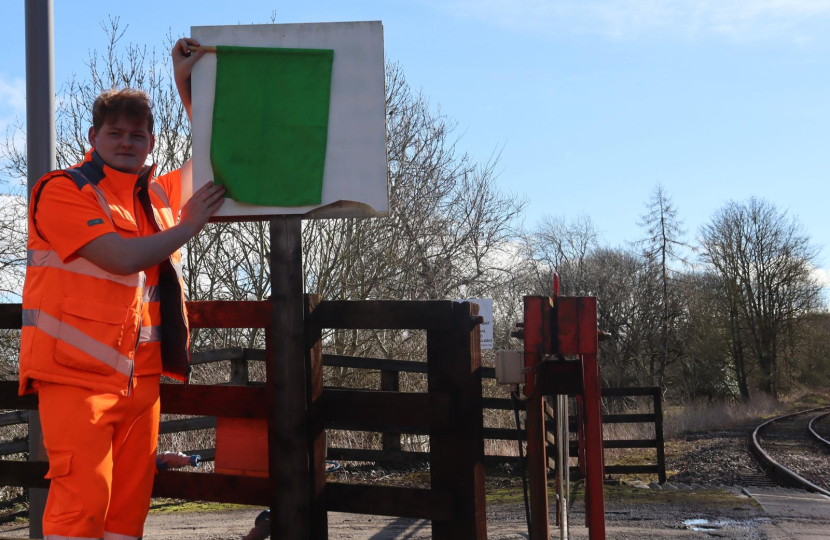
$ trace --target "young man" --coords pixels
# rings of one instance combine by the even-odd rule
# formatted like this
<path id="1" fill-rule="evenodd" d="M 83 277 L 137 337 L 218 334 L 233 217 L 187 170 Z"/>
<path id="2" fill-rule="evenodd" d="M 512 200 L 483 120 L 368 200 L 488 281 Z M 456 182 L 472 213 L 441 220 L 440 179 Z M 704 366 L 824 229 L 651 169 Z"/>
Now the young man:
<path id="1" fill-rule="evenodd" d="M 126 540 L 141 538 L 148 509 L 154 473 L 159 419 L 159 381 L 161 373 L 185 381 L 189 373 L 189 342 L 179 248 L 197 234 L 223 202 L 223 187 L 205 185 L 181 208 L 180 170 L 154 178 L 154 166 L 143 165 L 154 145 L 152 113 L 147 95 L 137 89 L 103 91 L 93 105 L 93 125 L 88 132 L 91 148 L 83 162 L 71 168 L 46 174 L 34 187 L 30 198 L 27 276 L 23 293 L 23 327 L 20 362 L 20 394 L 37 391 L 51 484 L 43 523 L 44 539 L 93 539 Z M 172 49 L 175 77 L 183 103 L 190 114 L 190 74 L 193 65 L 203 53 L 189 54 L 190 39 L 181 39 Z"/>

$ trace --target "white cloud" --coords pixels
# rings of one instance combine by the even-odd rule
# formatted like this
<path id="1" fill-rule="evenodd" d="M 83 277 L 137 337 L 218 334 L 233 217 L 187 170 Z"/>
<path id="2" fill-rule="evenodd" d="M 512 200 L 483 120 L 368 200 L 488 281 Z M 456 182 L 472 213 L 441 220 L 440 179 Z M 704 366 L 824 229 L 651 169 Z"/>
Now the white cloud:
<path id="1" fill-rule="evenodd" d="M 0 75 L 0 110 L 9 111 L 16 114 L 22 114 L 25 110 L 25 80 L 21 78 L 7 79 Z"/>
<path id="2" fill-rule="evenodd" d="M 520 30 L 540 31 L 550 36 L 574 34 L 598 34 L 609 38 L 622 39 L 651 34 L 659 34 L 690 39 L 714 36 L 719 36 L 736 41 L 748 41 L 783 38 L 798 44 L 807 43 L 825 35 L 810 26 L 830 18 L 830 0 L 509 0 L 455 0 L 443 5 L 459 17 L 479 19 Z"/>
<path id="3" fill-rule="evenodd" d="M 0 74 L 0 144 L 5 144 L 10 139 L 15 148 L 25 148 L 25 138 L 20 130 L 14 127 L 18 124 L 26 121 L 26 81 L 20 78 L 10 79 Z M 4 174 L 0 179 L 0 194 L 7 194 L 14 186 L 10 185 Z"/>
<path id="4" fill-rule="evenodd" d="M 7 133 L 14 138 L 16 144 L 22 143 L 22 135 L 18 132 L 13 132 L 8 129 L 18 121 L 22 122 L 25 121 L 25 80 L 21 78 L 8 79 L 0 74 L 0 139 L 5 140 Z"/>
<path id="5" fill-rule="evenodd" d="M 830 290 L 830 269 L 824 268 L 814 267 L 811 272 L 813 278 L 825 289 Z"/>

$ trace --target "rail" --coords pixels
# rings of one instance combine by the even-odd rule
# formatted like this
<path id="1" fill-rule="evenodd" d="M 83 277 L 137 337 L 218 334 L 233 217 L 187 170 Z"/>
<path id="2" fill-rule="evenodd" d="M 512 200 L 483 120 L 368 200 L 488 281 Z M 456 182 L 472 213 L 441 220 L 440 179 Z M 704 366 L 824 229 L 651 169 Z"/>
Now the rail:
<path id="1" fill-rule="evenodd" d="M 763 467 L 785 483 L 808 491 L 822 494 L 830 497 L 830 491 L 824 489 L 818 486 L 781 464 L 770 456 L 760 445 L 759 437 L 762 430 L 776 422 L 796 416 L 827 409 L 827 407 L 821 408 L 814 408 L 779 416 L 764 422 L 756 427 L 750 436 L 750 449 Z"/>
<path id="2" fill-rule="evenodd" d="M 810 433 L 819 443 L 823 445 L 830 451 L 830 440 L 826 439 L 816 432 L 813 426 L 815 422 L 829 415 L 830 415 L 830 411 L 822 413 L 812 418 L 808 424 L 808 429 Z"/>

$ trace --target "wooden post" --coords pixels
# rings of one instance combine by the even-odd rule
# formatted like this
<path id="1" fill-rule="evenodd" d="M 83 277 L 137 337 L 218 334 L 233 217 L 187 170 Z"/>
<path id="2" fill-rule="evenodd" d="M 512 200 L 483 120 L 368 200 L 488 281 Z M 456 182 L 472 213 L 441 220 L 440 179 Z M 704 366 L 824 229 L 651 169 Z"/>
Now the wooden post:
<path id="1" fill-rule="evenodd" d="M 326 482 L 326 464 L 327 446 L 325 426 L 325 419 L 320 408 L 320 401 L 323 391 L 323 368 L 321 334 L 323 329 L 306 326 L 306 368 L 308 376 L 308 389 L 309 433 L 308 446 L 311 476 L 309 485 L 310 493 L 310 539 L 315 540 L 326 540 L 328 536 L 326 502 L 325 498 Z M 306 320 L 321 300 L 320 295 L 306 295 L 305 310 Z"/>
<path id="2" fill-rule="evenodd" d="M 381 370 L 380 375 L 380 390 L 385 391 L 400 391 L 399 371 Z M 401 438 L 400 434 L 394 433 L 384 433 L 382 435 L 382 450 L 387 451 L 397 452 L 401 451 Z"/>
<path id="3" fill-rule="evenodd" d="M 478 326 L 473 316 L 478 314 L 478 306 L 470 303 L 436 302 L 436 315 L 434 324 L 427 332 L 428 387 L 430 393 L 449 394 L 451 406 L 450 420 L 431 417 L 430 442 L 431 487 L 435 490 L 449 491 L 455 494 L 456 510 L 453 521 L 432 520 L 432 531 L 434 540 L 487 540 L 485 506 L 481 358 Z"/>
<path id="4" fill-rule="evenodd" d="M 271 323 L 266 333 L 267 351 L 267 387 L 270 395 L 269 434 L 269 482 L 271 517 L 271 537 L 283 540 L 307 540 L 309 536 L 309 489 L 312 478 L 310 473 L 308 445 L 306 353 L 301 236 L 301 216 L 279 216 L 270 219 Z"/>
<path id="5" fill-rule="evenodd" d="M 653 395 L 653 407 L 655 418 L 655 434 L 657 449 L 658 480 L 661 485 L 666 482 L 665 456 L 664 449 L 663 422 L 662 397 L 661 387 L 655 387 Z"/>
<path id="6" fill-rule="evenodd" d="M 237 358 L 231 359 L 230 382 L 233 385 L 239 385 L 243 386 L 248 384 L 249 380 L 248 363 L 248 359 L 243 356 L 243 358 Z"/>
<path id="7" fill-rule="evenodd" d="M 29 500 L 29 534 L 30 538 L 43 538 L 43 527 L 42 522 L 49 491 L 49 488 L 28 488 Z M 28 423 L 28 440 L 29 448 L 28 461 L 48 461 L 47 455 L 43 441 L 43 434 L 38 411 L 33 410 L 29 412 Z"/>

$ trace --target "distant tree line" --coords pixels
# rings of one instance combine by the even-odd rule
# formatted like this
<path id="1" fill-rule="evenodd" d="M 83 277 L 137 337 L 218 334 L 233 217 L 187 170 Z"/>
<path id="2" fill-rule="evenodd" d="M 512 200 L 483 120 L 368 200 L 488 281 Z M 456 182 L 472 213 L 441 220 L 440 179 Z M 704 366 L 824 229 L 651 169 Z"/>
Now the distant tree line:
<path id="1" fill-rule="evenodd" d="M 312 220 L 303 223 L 306 291 L 337 299 L 402 299 L 493 298 L 495 302 L 495 340 L 497 348 L 522 347 L 509 333 L 521 318 L 522 295 L 549 294 L 553 271 L 561 274 L 562 294 L 598 296 L 600 327 L 614 338 L 602 344 L 600 360 L 606 385 L 658 385 L 676 399 L 748 398 L 758 390 L 778 396 L 795 387 L 827 383 L 830 371 L 830 320 L 815 273 L 818 250 L 796 218 L 767 201 L 755 199 L 727 203 L 689 240 L 665 187 L 656 186 L 644 208 L 641 242 L 620 247 L 605 245 L 588 215 L 571 220 L 547 216 L 529 230 L 521 226 L 526 199 L 500 191 L 496 185 L 497 154 L 483 164 L 457 150 L 453 119 L 431 107 L 427 98 L 410 87 L 399 64 L 389 63 L 386 71 L 390 217 L 381 219 Z M 161 174 L 177 167 L 190 157 L 189 125 L 173 85 L 167 43 L 158 58 L 143 46 L 121 44 L 123 33 L 116 18 L 104 26 L 108 40 L 104 54 L 91 53 L 86 76 L 75 75 L 62 86 L 57 113 L 58 166 L 63 168 L 79 161 L 89 147 L 86 138 L 92 101 L 101 90 L 114 86 L 143 87 L 153 99 L 157 130 L 153 157 Z M 269 296 L 268 222 L 212 223 L 186 247 L 186 280 L 190 299 L 265 299 Z M 19 291 L 25 267 L 25 188 L 26 160 L 19 125 L 0 146 L 0 173 L 5 195 L 0 196 L 0 291 L 9 302 Z M 425 336 L 417 332 L 348 331 L 323 337 L 328 352 L 405 359 L 424 359 Z M 194 332 L 194 349 L 263 346 L 263 336 L 255 330 L 202 330 Z M 373 376 L 340 367 L 326 372 L 329 384 L 371 386 Z M 18 335 L 8 331 L 0 337 L 0 353 L 13 376 Z M 402 378 L 401 389 L 424 386 L 422 375 L 411 374 Z M 215 367 L 201 367 L 196 376 L 207 382 L 219 377 Z"/>
<path id="2" fill-rule="evenodd" d="M 609 385 L 657 385 L 678 398 L 750 397 L 756 389 L 777 396 L 796 387 L 827 384 L 830 373 L 830 316 L 827 312 L 821 284 L 816 278 L 818 250 L 796 218 L 767 201 L 754 198 L 724 204 L 699 231 L 695 243 L 687 243 L 675 207 L 663 186 L 655 186 L 642 219 L 643 241 L 627 247 L 602 246 L 591 220 L 585 216 L 569 223 L 557 218 L 541 222 L 526 240 L 538 294 L 548 290 L 552 271 L 559 271 L 566 294 L 598 296 L 600 327 L 615 338 L 600 345 L 603 376 Z"/>

